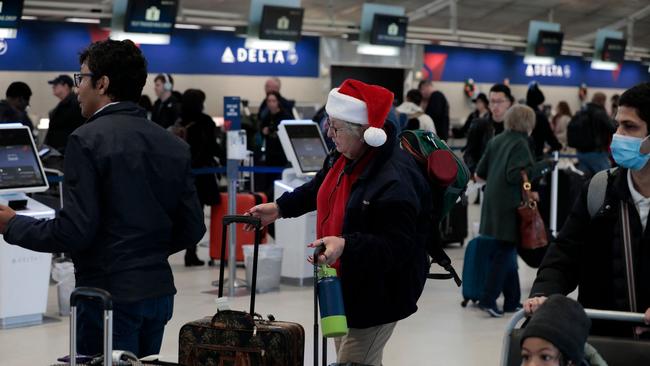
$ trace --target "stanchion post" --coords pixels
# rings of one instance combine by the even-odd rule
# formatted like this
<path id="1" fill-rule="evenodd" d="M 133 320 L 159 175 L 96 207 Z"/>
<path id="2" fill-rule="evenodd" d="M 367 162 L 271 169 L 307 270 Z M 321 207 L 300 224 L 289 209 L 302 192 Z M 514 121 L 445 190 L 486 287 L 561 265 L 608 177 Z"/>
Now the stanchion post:
<path id="1" fill-rule="evenodd" d="M 558 166 L 559 158 L 559 152 L 555 151 L 553 154 L 553 158 L 555 162 L 555 166 L 552 173 L 551 184 L 551 195 L 550 218 L 550 228 L 552 236 L 555 237 L 557 236 L 557 220 L 558 198 L 558 186 L 559 170 Z"/>
<path id="2" fill-rule="evenodd" d="M 241 104 L 240 97 L 234 97 L 226 96 L 224 99 L 224 121 L 227 132 L 227 160 L 228 192 L 228 215 L 237 215 L 237 187 L 240 161 L 247 158 L 246 147 L 246 134 L 241 128 Z M 236 228 L 232 227 L 229 231 L 228 252 L 228 267 L 229 271 L 228 284 L 228 296 L 232 297 L 236 296 L 235 289 L 237 285 L 236 270 L 236 245 L 237 241 L 236 232 Z"/>

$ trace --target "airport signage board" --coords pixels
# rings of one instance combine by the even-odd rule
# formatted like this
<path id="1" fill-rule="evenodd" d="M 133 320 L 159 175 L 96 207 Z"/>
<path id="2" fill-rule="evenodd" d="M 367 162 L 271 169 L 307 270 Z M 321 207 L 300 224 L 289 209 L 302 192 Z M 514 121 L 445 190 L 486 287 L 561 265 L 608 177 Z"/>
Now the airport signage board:
<path id="1" fill-rule="evenodd" d="M 151 74 L 161 72 L 190 74 L 244 75 L 291 77 L 319 77 L 319 38 L 303 36 L 296 44 L 294 50 L 285 51 L 259 50 L 245 47 L 245 39 L 228 32 L 175 29 L 169 45 L 139 45 L 148 61 L 148 69 Z M 45 71 L 74 71 L 79 69 L 78 54 L 92 42 L 106 38 L 108 34 L 95 25 L 68 23 L 24 21 L 17 39 L 8 39 L 0 41 L 0 70 Z"/>
<path id="2" fill-rule="evenodd" d="M 425 47 L 423 67 L 423 77 L 439 81 L 464 82 L 470 78 L 479 83 L 500 83 L 507 79 L 513 84 L 525 85 L 534 80 L 544 85 L 571 86 L 577 87 L 585 82 L 588 86 L 610 88 L 628 88 L 649 79 L 648 67 L 638 62 L 623 62 L 618 69 L 613 71 L 595 70 L 591 68 L 590 62 L 580 57 L 566 56 L 556 57 L 553 65 L 545 65 L 525 64 L 523 60 L 524 56 L 511 51 L 431 45 Z"/>

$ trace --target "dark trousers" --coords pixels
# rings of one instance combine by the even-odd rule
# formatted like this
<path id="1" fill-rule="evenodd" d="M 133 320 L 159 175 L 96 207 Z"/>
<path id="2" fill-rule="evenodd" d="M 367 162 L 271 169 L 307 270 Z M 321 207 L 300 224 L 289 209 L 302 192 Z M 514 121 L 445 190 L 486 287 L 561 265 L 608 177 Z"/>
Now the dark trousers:
<path id="1" fill-rule="evenodd" d="M 161 346 L 165 326 L 172 316 L 173 310 L 173 294 L 161 297 L 143 300 L 131 303 L 114 303 L 113 316 L 113 350 L 128 350 L 140 358 L 150 355 L 159 353 Z M 82 355 L 92 355 L 103 354 L 103 310 L 100 303 L 93 301 L 80 301 L 77 310 L 77 352 Z"/>
<path id="2" fill-rule="evenodd" d="M 496 301 L 502 292 L 504 295 L 504 310 L 509 311 L 516 309 L 520 304 L 521 292 L 518 273 L 516 246 L 512 243 L 500 241 L 491 256 L 489 268 L 483 292 L 480 301 L 481 306 L 491 308 L 496 308 Z"/>

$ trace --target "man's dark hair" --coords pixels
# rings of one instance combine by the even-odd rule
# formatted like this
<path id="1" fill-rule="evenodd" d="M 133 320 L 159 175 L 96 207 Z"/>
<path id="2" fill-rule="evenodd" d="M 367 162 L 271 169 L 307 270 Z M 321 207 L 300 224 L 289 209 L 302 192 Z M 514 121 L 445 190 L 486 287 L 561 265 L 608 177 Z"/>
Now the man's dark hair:
<path id="1" fill-rule="evenodd" d="M 23 82 L 18 81 L 10 84 L 6 91 L 6 98 L 15 98 L 22 97 L 28 102 L 32 95 L 32 92 L 30 88 L 27 84 Z"/>
<path id="2" fill-rule="evenodd" d="M 422 100 L 422 95 L 420 91 L 416 89 L 412 89 L 407 92 L 406 97 L 407 101 L 409 101 L 419 106 Z"/>
<path id="3" fill-rule="evenodd" d="M 174 84 L 174 80 L 172 76 L 169 74 L 158 74 L 154 79 L 154 82 L 161 81 L 159 82 L 166 83 L 168 80 L 172 85 Z M 166 79 L 165 75 L 168 77 Z"/>
<path id="4" fill-rule="evenodd" d="M 433 81 L 431 80 L 421 80 L 418 85 L 418 90 L 422 88 L 425 85 L 429 85 L 433 83 Z"/>
<path id="5" fill-rule="evenodd" d="M 637 85 L 625 91 L 620 97 L 619 106 L 623 106 L 630 107 L 635 109 L 639 118 L 643 120 L 650 127 L 650 83 L 646 82 Z"/>
<path id="6" fill-rule="evenodd" d="M 182 95 L 181 105 L 182 105 L 181 109 L 182 113 L 184 119 L 191 119 L 196 118 L 202 113 L 204 105 L 205 97 L 204 92 L 198 89 L 187 89 Z"/>
<path id="7" fill-rule="evenodd" d="M 113 101 L 131 101 L 137 103 L 140 97 L 147 78 L 147 62 L 139 48 L 131 40 L 118 41 L 110 39 L 93 43 L 80 54 L 79 60 L 80 64 L 86 63 L 92 74 L 93 87 L 102 76 L 107 76 L 110 82 L 107 90 L 107 94 Z"/>
<path id="8" fill-rule="evenodd" d="M 490 88 L 489 92 L 500 92 L 505 94 L 505 95 L 510 101 L 512 104 L 514 101 L 514 97 L 512 96 L 510 88 L 507 85 L 503 84 L 495 84 Z"/>

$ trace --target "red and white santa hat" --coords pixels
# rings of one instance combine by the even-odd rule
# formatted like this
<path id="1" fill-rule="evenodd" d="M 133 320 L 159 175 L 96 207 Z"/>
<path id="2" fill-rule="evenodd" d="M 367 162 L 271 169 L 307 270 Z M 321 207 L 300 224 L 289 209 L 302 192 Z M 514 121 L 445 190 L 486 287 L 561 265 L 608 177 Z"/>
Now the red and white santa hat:
<path id="1" fill-rule="evenodd" d="M 326 106 L 326 111 L 330 117 L 355 124 L 371 126 L 364 133 L 364 141 L 369 145 L 375 147 L 383 145 L 387 139 L 387 135 L 383 129 L 384 123 L 392 105 L 393 101 L 393 93 L 386 89 L 380 86 L 367 84 L 357 80 L 352 79 L 348 79 L 343 82 L 339 88 L 332 89 L 329 94 Z"/>

